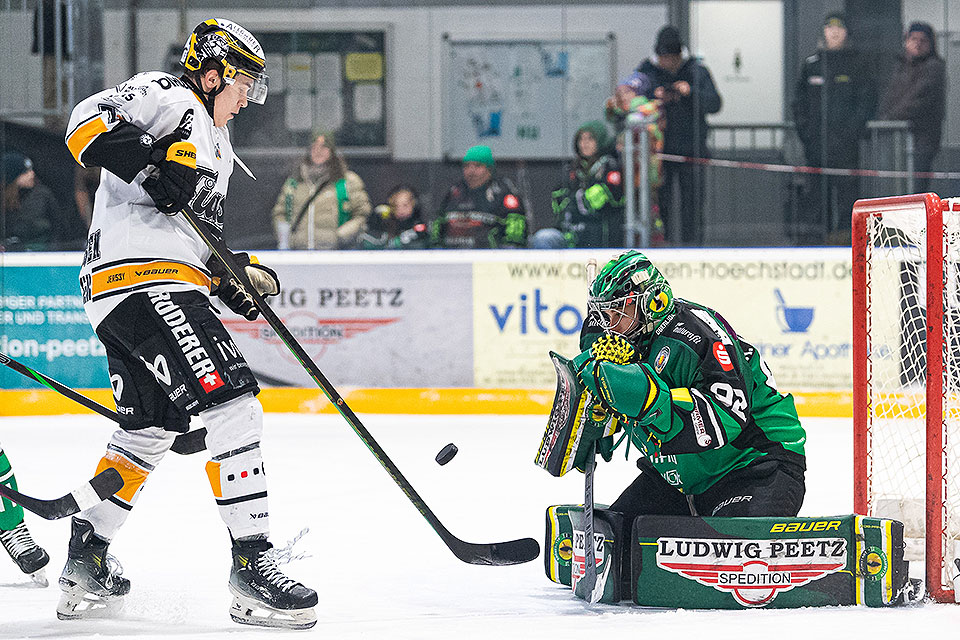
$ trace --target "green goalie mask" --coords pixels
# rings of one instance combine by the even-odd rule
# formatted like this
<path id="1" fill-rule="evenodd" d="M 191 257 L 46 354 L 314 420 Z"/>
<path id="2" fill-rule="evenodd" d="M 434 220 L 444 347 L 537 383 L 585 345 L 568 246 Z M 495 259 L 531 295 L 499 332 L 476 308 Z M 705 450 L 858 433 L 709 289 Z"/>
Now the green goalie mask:
<path id="1" fill-rule="evenodd" d="M 673 312 L 674 298 L 670 284 L 643 253 L 631 249 L 610 261 L 602 268 L 590 287 L 588 303 L 589 310 L 597 316 L 604 330 L 610 333 L 618 333 L 629 339 L 636 341 L 653 331 L 657 324 Z M 635 318 L 637 322 L 630 322 Z"/>

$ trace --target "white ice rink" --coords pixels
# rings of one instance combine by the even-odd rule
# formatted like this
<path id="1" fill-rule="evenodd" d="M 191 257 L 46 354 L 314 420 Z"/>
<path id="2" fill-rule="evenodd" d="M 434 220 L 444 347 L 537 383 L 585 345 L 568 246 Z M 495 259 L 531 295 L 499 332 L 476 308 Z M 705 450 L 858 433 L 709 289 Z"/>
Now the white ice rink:
<path id="1" fill-rule="evenodd" d="M 0 638 L 220 638 L 264 638 L 297 633 L 326 638 L 438 639 L 699 638 L 772 639 L 879 637 L 954 638 L 960 636 L 960 605 L 926 605 L 886 610 L 849 607 L 827 609 L 728 611 L 646 610 L 631 606 L 588 605 L 545 578 L 542 559 L 509 568 L 461 564 L 448 550 L 340 416 L 267 415 L 263 450 L 269 480 L 273 540 L 279 547 L 305 527 L 310 531 L 296 547 L 310 555 L 283 568 L 319 593 L 318 625 L 307 632 L 267 630 L 237 625 L 228 618 L 229 539 L 216 511 L 204 471 L 205 455 L 169 456 L 150 477 L 138 504 L 111 547 L 133 584 L 124 609 L 117 619 L 61 622 L 54 613 L 60 590 L 54 585 L 65 558 L 69 519 L 48 523 L 28 513 L 27 522 L 35 538 L 53 556 L 48 570 L 50 588 L 31 588 L 10 561 L 0 557 Z M 528 536 L 543 542 L 545 506 L 582 501 L 582 475 L 575 473 L 557 480 L 532 464 L 545 418 L 525 416 L 366 416 L 360 418 L 440 519 L 457 536 L 470 542 L 492 542 Z M 22 492 L 45 498 L 60 496 L 91 476 L 112 427 L 101 417 L 60 416 L 37 418 L 0 418 L 0 442 L 11 458 Z M 802 515 L 831 515 L 851 512 L 851 427 L 847 420 L 808 419 L 808 491 Z M 597 502 L 611 502 L 636 472 L 634 451 L 628 463 L 619 450 L 613 461 L 597 468 Z M 455 442 L 461 451 L 446 467 L 435 464 L 434 455 L 448 442 Z"/>

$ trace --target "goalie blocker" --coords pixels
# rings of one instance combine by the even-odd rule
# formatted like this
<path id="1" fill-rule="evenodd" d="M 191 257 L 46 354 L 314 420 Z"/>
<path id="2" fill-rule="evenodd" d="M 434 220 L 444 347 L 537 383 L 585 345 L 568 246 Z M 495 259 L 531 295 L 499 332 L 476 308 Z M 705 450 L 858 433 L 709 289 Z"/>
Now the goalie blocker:
<path id="1" fill-rule="evenodd" d="M 615 603 L 625 599 L 644 606 L 698 609 L 787 608 L 860 604 L 872 607 L 887 607 L 911 601 L 923 594 L 917 581 L 908 579 L 908 562 L 903 559 L 903 524 L 894 520 L 853 515 L 818 518 L 718 518 L 644 515 L 627 524 L 622 514 L 598 507 L 594 509 L 597 583 L 604 586 L 600 602 Z M 581 505 L 555 505 L 546 510 L 545 572 L 551 581 L 574 587 L 584 571 Z"/>

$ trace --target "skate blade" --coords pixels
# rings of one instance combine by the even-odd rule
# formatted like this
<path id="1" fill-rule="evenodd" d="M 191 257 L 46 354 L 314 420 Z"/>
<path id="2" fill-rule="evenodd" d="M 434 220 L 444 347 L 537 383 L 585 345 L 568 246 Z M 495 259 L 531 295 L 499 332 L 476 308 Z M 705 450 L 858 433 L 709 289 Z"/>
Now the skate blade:
<path id="1" fill-rule="evenodd" d="M 230 590 L 234 597 L 230 610 L 231 619 L 239 624 L 276 628 L 297 629 L 308 629 L 313 627 L 317 621 L 315 610 L 311 608 L 292 610 L 282 610 L 269 607 L 260 602 L 240 594 L 231 585 Z"/>
<path id="2" fill-rule="evenodd" d="M 89 593 L 77 586 L 67 589 L 60 585 L 64 589 L 57 607 L 57 617 L 61 620 L 72 620 L 92 618 L 110 617 L 117 614 L 123 607 L 123 596 L 105 597 Z"/>
<path id="3" fill-rule="evenodd" d="M 42 568 L 28 575 L 32 581 L 37 587 L 45 588 L 49 586 L 49 583 L 44 568 Z"/>

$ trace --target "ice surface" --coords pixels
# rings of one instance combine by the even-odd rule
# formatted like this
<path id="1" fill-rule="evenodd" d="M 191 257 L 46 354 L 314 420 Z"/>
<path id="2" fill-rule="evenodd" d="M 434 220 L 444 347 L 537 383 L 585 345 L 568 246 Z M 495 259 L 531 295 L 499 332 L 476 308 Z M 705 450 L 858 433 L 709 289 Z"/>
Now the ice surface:
<path id="1" fill-rule="evenodd" d="M 284 632 L 239 626 L 228 619 L 228 540 L 206 482 L 203 453 L 187 457 L 170 454 L 148 480 L 137 507 L 111 547 L 134 585 L 119 619 L 58 622 L 54 610 L 60 593 L 54 584 L 65 559 L 69 519 L 49 523 L 29 514 L 26 520 L 35 538 L 51 553 L 49 589 L 32 588 L 11 562 L 0 558 L 0 638 L 218 638 L 227 634 L 249 639 L 297 633 L 333 638 L 422 639 L 649 638 L 678 636 L 745 639 L 850 637 L 880 632 L 882 637 L 953 637 L 960 629 L 960 605 L 929 605 L 883 611 L 852 607 L 785 611 L 705 611 L 645 610 L 630 606 L 588 605 L 545 578 L 542 559 L 514 567 L 469 566 L 455 559 L 340 416 L 267 415 L 263 448 L 269 481 L 273 540 L 279 547 L 305 527 L 311 529 L 296 547 L 310 555 L 283 568 L 319 592 L 318 625 L 308 632 Z M 542 542 L 546 505 L 582 501 L 582 475 L 554 478 L 532 464 L 545 418 L 526 416 L 407 416 L 367 415 L 363 422 L 444 524 L 458 537 L 471 542 L 492 542 L 529 536 Z M 97 415 L 0 419 L 0 442 L 11 458 L 22 491 L 45 499 L 61 495 L 91 477 L 112 427 Z M 808 419 L 808 491 L 802 515 L 831 515 L 851 512 L 851 426 L 848 420 Z M 634 451 L 626 462 L 619 450 L 612 462 L 598 465 L 596 491 L 597 502 L 611 502 L 636 473 Z M 433 456 L 449 441 L 459 446 L 459 453 L 446 467 L 437 465 Z"/>

